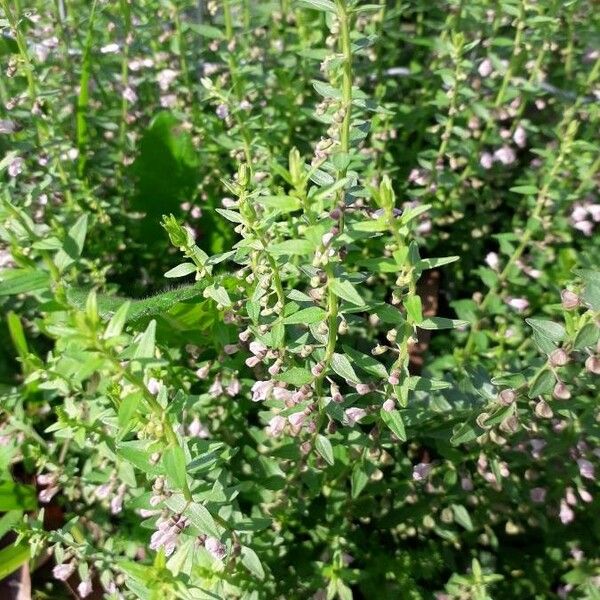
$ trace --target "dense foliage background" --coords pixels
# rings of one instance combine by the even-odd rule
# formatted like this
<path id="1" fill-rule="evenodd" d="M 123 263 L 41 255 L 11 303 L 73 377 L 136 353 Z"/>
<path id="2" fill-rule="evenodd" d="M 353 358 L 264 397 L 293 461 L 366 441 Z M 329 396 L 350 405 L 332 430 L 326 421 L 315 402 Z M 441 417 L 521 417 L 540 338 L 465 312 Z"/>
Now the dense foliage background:
<path id="1" fill-rule="evenodd" d="M 0 0 L 0 309 L 0 570 L 6 597 L 20 589 L 21 598 L 417 598 L 600 598 L 598 497 L 600 332 L 600 201 L 597 196 L 599 145 L 600 10 L 592 0 L 426 0 L 362 2 L 351 0 L 113 0 Z"/>

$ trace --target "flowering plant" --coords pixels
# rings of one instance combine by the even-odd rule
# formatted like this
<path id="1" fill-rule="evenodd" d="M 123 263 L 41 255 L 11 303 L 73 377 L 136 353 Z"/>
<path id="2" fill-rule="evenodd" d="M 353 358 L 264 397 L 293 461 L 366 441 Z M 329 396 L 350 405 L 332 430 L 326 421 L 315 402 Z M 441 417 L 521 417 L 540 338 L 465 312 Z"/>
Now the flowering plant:
<path id="1" fill-rule="evenodd" d="M 0 88 L 2 160 L 0 307 L 2 311 L 0 532 L 8 544 L 0 552 L 0 574 L 42 593 L 129 598 L 386 598 L 597 597 L 600 576 L 596 470 L 600 454 L 597 399 L 600 368 L 600 272 L 598 268 L 600 207 L 596 199 L 599 56 L 591 47 L 598 18 L 590 2 L 536 3 L 523 0 L 365 3 L 354 0 L 209 1 L 57 2 L 55 13 L 0 0 L 6 75 Z"/>

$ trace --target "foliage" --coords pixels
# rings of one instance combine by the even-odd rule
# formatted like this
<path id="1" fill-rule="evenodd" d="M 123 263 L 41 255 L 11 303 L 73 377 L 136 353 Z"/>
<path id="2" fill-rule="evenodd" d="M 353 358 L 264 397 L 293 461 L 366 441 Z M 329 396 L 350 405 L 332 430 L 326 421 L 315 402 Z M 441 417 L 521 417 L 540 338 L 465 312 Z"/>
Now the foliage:
<path id="1" fill-rule="evenodd" d="M 598 598 L 600 579 L 598 502 L 600 330 L 600 208 L 594 187 L 598 177 L 598 12 L 588 0 L 557 2 L 291 0 L 199 2 L 183 0 L 16 2 L 0 0 L 1 51 L 7 65 L 0 86 L 0 178 L 1 424 L 0 537 L 13 530 L 17 545 L 0 551 L 0 577 L 29 561 L 33 570 L 51 556 L 53 579 L 35 574 L 39 596 L 97 591 L 109 598 Z"/>

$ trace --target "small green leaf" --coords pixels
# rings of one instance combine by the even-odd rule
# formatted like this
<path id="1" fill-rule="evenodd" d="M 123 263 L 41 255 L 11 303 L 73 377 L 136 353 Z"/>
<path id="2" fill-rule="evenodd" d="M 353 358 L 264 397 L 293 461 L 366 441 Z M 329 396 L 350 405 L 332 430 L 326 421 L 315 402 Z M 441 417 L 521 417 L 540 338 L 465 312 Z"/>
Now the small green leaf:
<path id="1" fill-rule="evenodd" d="M 48 288 L 50 283 L 50 277 L 47 272 L 41 271 L 22 269 L 13 269 L 3 271 L 1 275 L 3 279 L 0 283 L 0 296 L 5 296 L 18 294 L 32 292 Z"/>
<path id="2" fill-rule="evenodd" d="M 280 374 L 276 378 L 277 380 L 285 382 L 296 387 L 300 387 L 311 382 L 314 378 L 309 370 L 298 367 L 294 367 Z"/>
<path id="3" fill-rule="evenodd" d="M 216 285 L 211 285 L 205 289 L 203 293 L 204 297 L 211 298 L 218 304 L 224 307 L 228 307 L 232 304 L 231 300 L 227 291 L 224 287 Z"/>
<path id="4" fill-rule="evenodd" d="M 335 295 L 349 302 L 358 306 L 364 306 L 365 302 L 364 301 L 350 281 L 337 279 L 333 279 L 328 284 Z"/>
<path id="5" fill-rule="evenodd" d="M 586 323 L 576 335 L 574 343 L 574 348 L 578 350 L 590 347 L 595 346 L 600 336 L 600 327 L 593 323 Z"/>
<path id="6" fill-rule="evenodd" d="M 452 507 L 453 512 L 455 521 L 463 527 L 468 531 L 473 531 L 474 527 L 472 521 L 468 512 L 463 505 L 459 505 L 453 504 Z"/>
<path id="7" fill-rule="evenodd" d="M 332 0 L 296 0 L 297 4 L 304 7 L 319 11 L 323 11 L 327 12 L 336 13 L 336 6 Z"/>
<path id="8" fill-rule="evenodd" d="M 388 376 L 385 366 L 370 356 L 362 353 L 344 344 L 343 349 L 344 351 L 356 365 L 364 371 L 382 379 L 386 379 Z"/>
<path id="9" fill-rule="evenodd" d="M 386 411 L 382 409 L 380 412 L 380 415 L 383 421 L 392 432 L 403 442 L 407 440 L 406 433 L 404 423 L 400 414 L 398 410 Z"/>
<path id="10" fill-rule="evenodd" d="M 133 356 L 134 359 L 149 359 L 154 357 L 156 326 L 156 321 L 152 320 L 148 325 L 141 337 Z"/>
<path id="11" fill-rule="evenodd" d="M 254 575 L 260 580 L 264 579 L 265 575 L 264 569 L 262 565 L 260 560 L 255 552 L 250 548 L 246 546 L 241 546 L 241 561 L 244 566 Z"/>
<path id="12" fill-rule="evenodd" d="M 186 276 L 196 272 L 197 268 L 195 264 L 187 262 L 188 263 L 182 263 L 171 269 L 163 275 L 167 278 L 177 278 Z"/>
<path id="13" fill-rule="evenodd" d="M 475 440 L 479 434 L 478 434 L 476 429 L 471 422 L 465 422 L 454 429 L 452 437 L 450 439 L 451 444 L 456 446 L 465 443 Z"/>
<path id="14" fill-rule="evenodd" d="M 356 374 L 350 362 L 346 356 L 335 352 L 332 357 L 331 364 L 332 369 L 341 377 L 347 381 L 354 383 L 359 383 L 359 379 Z"/>
<path id="15" fill-rule="evenodd" d="M 315 447 L 317 451 L 322 457 L 329 465 L 334 465 L 333 449 L 329 439 L 324 436 L 319 434 L 316 439 L 315 443 Z"/>
<path id="16" fill-rule="evenodd" d="M 408 297 L 404 302 L 408 317 L 410 322 L 420 324 L 423 319 L 422 312 L 422 304 L 421 299 L 418 295 L 414 295 Z"/>
<path id="17" fill-rule="evenodd" d="M 539 190 L 536 186 L 530 185 L 523 185 L 519 186 L 512 187 L 508 190 L 514 193 L 525 195 L 533 195 L 537 194 Z"/>
<path id="18" fill-rule="evenodd" d="M 351 494 L 353 499 L 357 498 L 360 494 L 367 484 L 369 479 L 367 472 L 366 472 L 364 463 L 362 461 L 356 463 L 352 469 L 351 482 Z"/>
<path id="19" fill-rule="evenodd" d="M 83 214 L 69 230 L 61 248 L 57 253 L 55 257 L 54 262 L 61 271 L 70 265 L 81 255 L 86 237 L 88 222 L 88 214 Z"/>
<path id="20" fill-rule="evenodd" d="M 296 240 L 289 240 L 271 245 L 267 249 L 270 254 L 274 256 L 287 255 L 293 256 L 296 255 L 307 255 L 312 253 L 314 249 L 313 244 L 307 240 L 298 239 Z"/>
<path id="21" fill-rule="evenodd" d="M 424 270 L 436 268 L 445 265 L 450 264 L 459 260 L 461 258 L 458 256 L 447 256 L 449 257 L 431 258 L 427 258 L 419 260 L 416 266 L 417 270 Z"/>
<path id="22" fill-rule="evenodd" d="M 187 482 L 186 475 L 186 465 L 185 454 L 183 448 L 179 446 L 173 446 L 168 448 L 164 451 L 162 460 L 165 472 L 174 487 L 180 490 L 186 487 Z"/>
<path id="23" fill-rule="evenodd" d="M 458 328 L 467 326 L 469 324 L 467 321 L 456 319 L 451 319 L 440 317 L 431 317 L 424 320 L 417 324 L 418 328 L 429 330 L 437 330 Z"/>
<path id="24" fill-rule="evenodd" d="M 216 212 L 217 212 L 223 216 L 228 220 L 235 223 L 243 224 L 244 220 L 242 216 L 238 212 L 228 209 L 215 208 Z"/>
<path id="25" fill-rule="evenodd" d="M 283 323 L 287 325 L 292 324 L 303 324 L 307 325 L 325 320 L 327 314 L 325 310 L 319 307 L 310 307 L 296 312 L 283 319 Z"/>
<path id="26" fill-rule="evenodd" d="M 12 510 L 21 510 L 25 511 L 34 510 L 37 506 L 36 491 L 33 486 L 12 482 L 14 481 L 4 481 L 0 483 L 0 512 L 6 512 Z"/>
<path id="27" fill-rule="evenodd" d="M 119 307 L 110 320 L 104 334 L 104 338 L 107 339 L 120 335 L 127 320 L 127 315 L 131 305 L 131 301 L 126 301 Z"/>
<path id="28" fill-rule="evenodd" d="M 550 370 L 545 369 L 537 375 L 530 387 L 528 395 L 530 399 L 541 395 L 549 393 L 552 391 L 555 384 L 555 378 L 553 374 Z"/>

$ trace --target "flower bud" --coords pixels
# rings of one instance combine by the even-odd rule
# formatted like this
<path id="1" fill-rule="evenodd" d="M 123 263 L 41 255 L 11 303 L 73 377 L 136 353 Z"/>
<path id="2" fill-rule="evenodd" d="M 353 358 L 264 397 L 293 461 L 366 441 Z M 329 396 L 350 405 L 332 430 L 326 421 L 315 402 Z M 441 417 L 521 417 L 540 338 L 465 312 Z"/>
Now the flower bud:
<path id="1" fill-rule="evenodd" d="M 567 386 L 562 382 L 557 382 L 553 390 L 553 395 L 556 399 L 567 400 L 571 398 L 571 394 Z"/>
<path id="2" fill-rule="evenodd" d="M 589 356 L 585 362 L 585 367 L 588 372 L 598 375 L 600 375 L 600 358 L 593 356 Z"/>
<path id="3" fill-rule="evenodd" d="M 558 348 L 550 353 L 548 360 L 549 364 L 554 367 L 565 366 L 569 361 L 569 356 L 565 350 L 561 348 Z"/>
<path id="4" fill-rule="evenodd" d="M 506 389 L 499 392 L 498 398 L 501 404 L 508 406 L 514 402 L 517 396 L 515 390 L 511 389 Z"/>
<path id="5" fill-rule="evenodd" d="M 580 300 L 578 295 L 571 291 L 567 289 L 563 289 L 561 293 L 562 307 L 567 310 L 571 310 L 579 306 Z"/>

